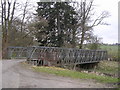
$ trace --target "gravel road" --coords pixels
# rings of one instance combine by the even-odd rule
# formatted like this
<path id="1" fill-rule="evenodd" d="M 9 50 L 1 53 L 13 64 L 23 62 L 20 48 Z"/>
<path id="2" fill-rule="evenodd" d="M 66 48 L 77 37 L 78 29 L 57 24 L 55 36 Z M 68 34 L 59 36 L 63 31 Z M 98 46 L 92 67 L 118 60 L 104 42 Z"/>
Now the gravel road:
<path id="1" fill-rule="evenodd" d="M 44 74 L 46 73 L 36 72 L 34 71 L 29 68 L 23 67 L 24 66 L 19 63 L 24 61 L 26 60 L 3 60 L 2 63 L 2 88 L 108 88 L 109 86 L 99 83 L 96 82 L 92 80 L 73 79 L 69 78 L 63 77 L 52 75 Z"/>

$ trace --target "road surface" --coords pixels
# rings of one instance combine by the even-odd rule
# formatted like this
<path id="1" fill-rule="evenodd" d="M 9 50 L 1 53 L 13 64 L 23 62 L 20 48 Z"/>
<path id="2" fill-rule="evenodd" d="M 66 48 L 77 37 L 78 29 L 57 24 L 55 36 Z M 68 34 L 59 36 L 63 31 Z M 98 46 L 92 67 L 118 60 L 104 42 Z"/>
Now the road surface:
<path id="1" fill-rule="evenodd" d="M 2 63 L 2 88 L 106 88 L 110 87 L 103 84 L 98 83 L 92 80 L 73 79 L 69 78 L 63 77 L 52 75 L 44 74 L 46 73 L 36 72 L 34 71 L 29 68 L 23 67 L 20 62 L 22 62 L 25 60 L 3 60 Z"/>

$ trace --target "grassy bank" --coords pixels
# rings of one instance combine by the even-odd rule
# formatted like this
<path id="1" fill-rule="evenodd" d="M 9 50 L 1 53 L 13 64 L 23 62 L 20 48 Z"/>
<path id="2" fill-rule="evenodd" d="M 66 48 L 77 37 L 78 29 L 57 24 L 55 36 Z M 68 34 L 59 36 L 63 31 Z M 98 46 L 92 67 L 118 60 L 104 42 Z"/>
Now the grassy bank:
<path id="1" fill-rule="evenodd" d="M 107 76 L 102 76 L 90 73 L 79 72 L 71 70 L 65 69 L 54 67 L 46 67 L 42 66 L 40 67 L 34 66 L 32 67 L 35 71 L 39 72 L 43 72 L 51 74 L 54 74 L 60 76 L 69 77 L 79 79 L 93 79 L 99 82 L 108 83 L 114 83 L 118 82 L 118 79 L 116 78 L 111 77 Z"/>
<path id="2" fill-rule="evenodd" d="M 98 66 L 95 70 L 103 73 L 114 74 L 118 75 L 116 74 L 118 74 L 118 70 L 119 66 L 118 67 L 118 62 L 112 61 L 101 61 L 98 65 Z"/>

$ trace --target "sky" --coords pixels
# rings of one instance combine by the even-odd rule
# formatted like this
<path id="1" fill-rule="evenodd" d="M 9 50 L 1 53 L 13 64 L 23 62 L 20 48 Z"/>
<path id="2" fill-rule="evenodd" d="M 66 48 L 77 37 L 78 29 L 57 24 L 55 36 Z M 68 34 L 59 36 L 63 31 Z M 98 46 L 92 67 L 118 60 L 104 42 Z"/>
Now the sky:
<path id="1" fill-rule="evenodd" d="M 98 5 L 97 10 L 100 12 L 104 10 L 108 11 L 109 12 L 111 16 L 105 20 L 106 22 L 110 24 L 111 25 L 105 26 L 99 26 L 95 28 L 94 29 L 94 34 L 95 34 L 100 37 L 104 39 L 102 41 L 105 43 L 109 43 L 110 44 L 114 43 L 118 43 L 118 3 L 120 0 L 102 0 L 104 1 L 100 0 L 95 0 L 95 3 Z"/>
<path id="2" fill-rule="evenodd" d="M 107 11 L 109 12 L 111 16 L 105 19 L 104 21 L 108 23 L 109 24 L 111 25 L 101 25 L 94 28 L 94 33 L 93 31 L 94 35 L 95 35 L 101 38 L 102 38 L 102 42 L 105 43 L 113 44 L 114 43 L 118 43 L 118 3 L 120 0 L 94 0 L 94 5 L 96 5 L 95 9 L 96 13 L 96 14 L 101 15 L 99 14 L 103 11 Z M 40 0 L 30 0 L 28 1 L 35 3 L 35 5 L 37 1 L 38 1 Z M 25 0 L 19 0 L 17 1 L 25 2 Z M 79 1 L 81 0 L 76 0 Z"/>

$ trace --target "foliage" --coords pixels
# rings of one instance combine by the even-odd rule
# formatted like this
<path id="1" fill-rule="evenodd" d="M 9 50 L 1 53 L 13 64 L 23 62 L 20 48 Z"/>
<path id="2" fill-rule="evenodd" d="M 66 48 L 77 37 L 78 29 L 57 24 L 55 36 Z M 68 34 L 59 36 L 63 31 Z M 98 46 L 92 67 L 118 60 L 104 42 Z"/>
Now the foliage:
<path id="1" fill-rule="evenodd" d="M 82 2 L 63 2 L 60 0 L 61 2 L 38 2 L 38 7 L 36 11 L 36 14 L 33 15 L 32 13 L 32 16 L 30 12 L 31 8 L 31 4 L 30 6 L 28 1 L 27 1 L 21 6 L 22 5 L 18 4 L 17 0 L 9 1 L 11 0 L 1 0 L 1 21 L 3 33 L 3 49 L 3 57 L 5 54 L 5 57 L 7 52 L 7 48 L 9 45 L 20 46 L 26 46 L 33 45 L 35 39 L 39 44 L 41 46 L 45 46 L 64 47 L 70 47 L 74 48 L 79 45 L 79 48 L 82 49 L 83 43 L 88 40 L 92 38 L 91 37 L 93 31 L 93 27 L 100 25 L 108 25 L 102 21 L 104 20 L 104 19 L 108 17 L 109 17 L 109 13 L 105 11 L 100 14 L 96 19 L 93 19 L 93 8 L 94 10 L 93 0 L 89 1 L 83 0 L 80 1 Z M 91 46 L 91 49 L 96 48 L 97 48 L 97 44 L 95 44 Z M 21 9 L 20 15 L 17 16 L 16 14 L 18 13 L 15 12 L 20 10 L 18 9 Z M 35 20 L 32 21 L 31 18 L 35 15 Z M 34 41 L 33 39 L 34 37 Z"/>
<path id="2" fill-rule="evenodd" d="M 2 34 L 2 54 L 3 58 L 7 58 L 7 47 L 11 45 L 14 46 L 27 46 L 31 44 L 32 42 L 33 44 L 33 37 L 31 37 L 31 36 L 27 34 L 28 29 L 26 27 L 27 23 L 25 22 L 28 22 L 30 18 L 26 17 L 26 13 L 27 15 L 29 11 L 27 11 L 28 4 L 27 0 L 26 3 L 22 4 L 20 4 L 16 1 L 18 0 L 1 0 L 1 8 L 0 6 L 1 10 L 0 8 L 1 12 L 1 18 L 2 32 L 3 36 Z M 19 12 L 18 14 L 15 12 L 20 10 L 17 8 L 23 9 L 19 7 L 23 7 L 24 8 L 21 14 L 21 11 L 19 15 Z"/>
<path id="3" fill-rule="evenodd" d="M 43 40 L 39 39 L 41 38 L 36 38 L 39 40 L 37 41 L 44 44 L 41 45 L 54 46 L 61 47 L 65 45 L 64 43 L 74 43 L 73 36 L 74 32 L 75 33 L 74 29 L 75 31 L 75 26 L 77 22 L 76 18 L 74 17 L 76 14 L 76 12 L 75 12 L 73 7 L 71 6 L 70 6 L 69 2 L 38 2 L 38 4 L 37 15 L 43 18 L 48 21 L 48 25 L 45 29 L 47 30 L 43 33 L 48 37 Z M 39 36 L 42 34 L 38 34 Z M 42 32 L 41 30 L 40 33 Z"/>
<path id="4" fill-rule="evenodd" d="M 33 41 L 34 43 L 33 38 L 34 37 L 29 36 L 23 37 L 27 34 L 23 32 L 21 33 L 20 31 L 14 32 L 12 30 L 12 35 L 10 36 L 8 40 L 9 40 L 8 44 L 9 42 L 9 46 L 26 46 L 24 47 L 28 46 L 33 45 Z M 13 33 L 14 33 L 14 34 L 13 35 Z"/>
<path id="5" fill-rule="evenodd" d="M 36 37 L 41 46 L 49 46 L 66 47 L 70 47 L 70 46 L 74 48 L 75 47 L 79 44 L 79 48 L 82 49 L 83 44 L 85 40 L 87 40 L 91 39 L 91 36 L 93 31 L 93 27 L 100 25 L 108 25 L 102 21 L 109 16 L 109 13 L 106 11 L 103 12 L 95 19 L 92 18 L 94 14 L 93 13 L 93 8 L 94 10 L 93 4 L 93 0 L 92 0 L 88 2 L 85 0 L 84 0 L 79 3 L 80 2 L 38 2 L 37 14 L 36 15 L 47 20 L 48 24 L 48 26 L 43 28 L 45 29 L 44 32 L 41 30 L 40 29 L 42 27 L 38 28 L 39 30 L 38 36 L 41 36 L 43 33 L 43 35 L 47 37 L 44 38 L 44 36 L 42 39 L 38 37 Z M 95 44 L 90 47 L 97 48 L 97 44 Z M 42 31 L 42 34 L 41 33 Z M 94 46 L 96 47 L 93 47 Z"/>
<path id="6" fill-rule="evenodd" d="M 98 38 L 97 36 L 93 36 L 87 41 L 89 42 L 86 47 L 87 48 L 92 50 L 96 50 L 100 48 L 101 38 Z"/>
<path id="7" fill-rule="evenodd" d="M 46 32 L 46 28 L 48 25 L 48 24 L 47 20 L 44 19 L 38 16 L 34 17 L 34 18 L 29 24 L 28 22 L 28 27 L 27 27 L 29 30 L 29 34 L 30 32 L 31 36 L 35 36 L 33 37 L 35 38 L 38 43 L 39 41 L 39 44 L 37 44 L 41 46 L 45 45 L 46 47 L 46 41 L 48 37 L 47 36 Z M 40 43 L 40 41 L 41 41 L 41 42 Z"/>

